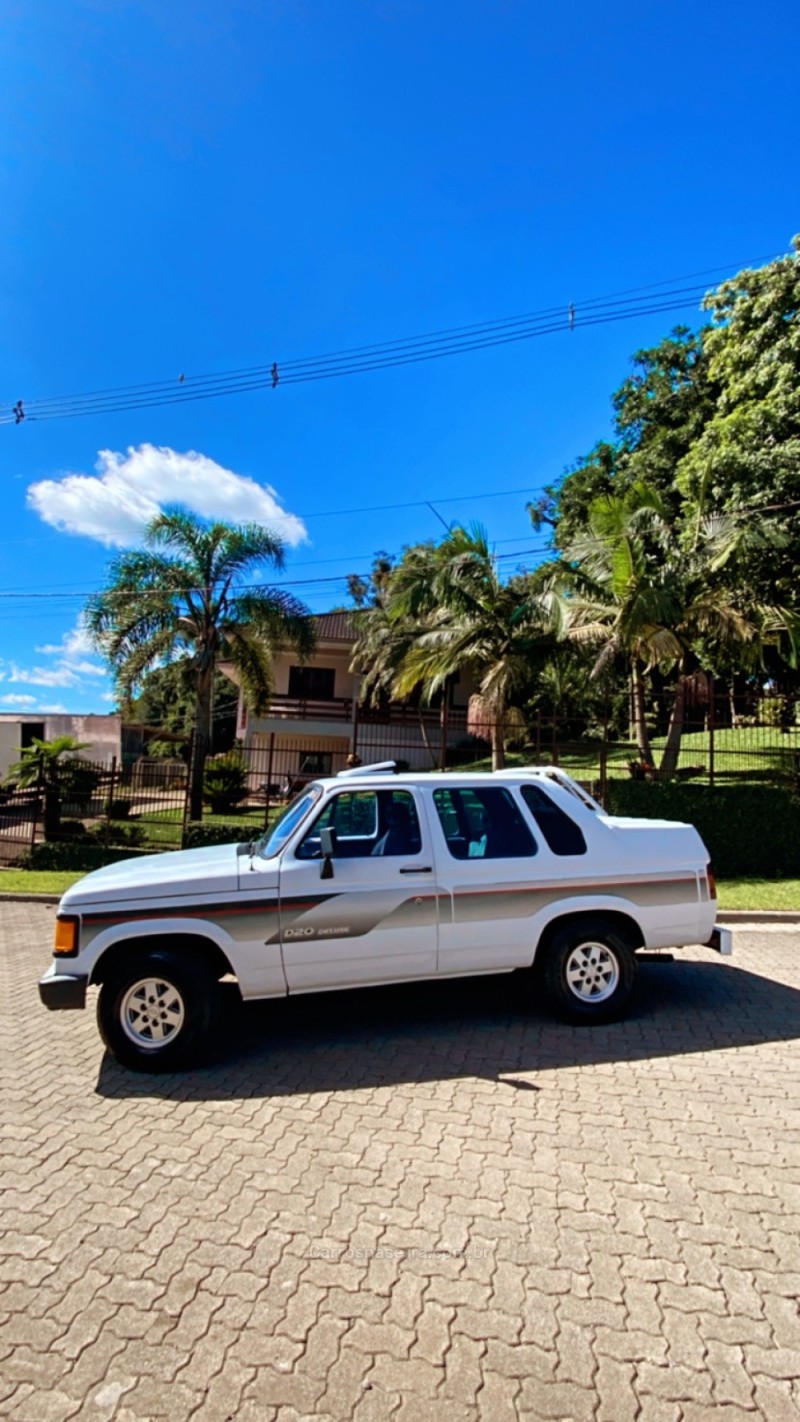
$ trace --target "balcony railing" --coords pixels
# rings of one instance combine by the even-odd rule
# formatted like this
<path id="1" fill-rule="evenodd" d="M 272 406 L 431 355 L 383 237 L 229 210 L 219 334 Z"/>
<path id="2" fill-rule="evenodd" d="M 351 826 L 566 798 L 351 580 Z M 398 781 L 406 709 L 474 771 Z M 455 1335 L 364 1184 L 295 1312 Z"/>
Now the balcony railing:
<path id="1" fill-rule="evenodd" d="M 272 695 L 270 707 L 264 714 L 265 718 L 274 719 L 313 721 L 337 721 L 348 725 L 353 719 L 353 702 L 351 698 L 334 698 L 329 700 L 292 697 L 278 693 Z M 385 708 L 375 709 L 356 708 L 358 724 L 370 724 L 419 726 L 421 718 L 426 727 L 435 727 L 440 724 L 441 714 L 439 709 L 426 708 L 421 711 L 415 707 L 398 703 L 394 703 Z M 466 708 L 450 708 L 446 714 L 449 726 L 462 724 L 466 727 Z"/>

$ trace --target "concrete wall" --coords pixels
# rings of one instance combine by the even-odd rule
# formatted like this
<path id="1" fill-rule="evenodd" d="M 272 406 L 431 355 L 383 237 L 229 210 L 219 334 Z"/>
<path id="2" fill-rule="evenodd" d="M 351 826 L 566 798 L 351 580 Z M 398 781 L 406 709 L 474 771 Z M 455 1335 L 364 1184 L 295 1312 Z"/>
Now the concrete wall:
<path id="1" fill-rule="evenodd" d="M 17 715 L 0 713 L 0 778 L 4 778 L 12 764 L 19 759 L 23 724 L 44 725 L 44 739 L 49 740 L 68 735 L 86 746 L 81 753 L 83 757 L 99 764 L 109 765 L 113 757 L 121 758 L 121 718 L 117 715 L 75 715 L 63 714 Z"/>
<path id="2" fill-rule="evenodd" d="M 16 718 L 8 719 L 0 716 L 0 779 L 7 775 L 9 767 L 19 759 L 20 733 L 20 723 Z"/>

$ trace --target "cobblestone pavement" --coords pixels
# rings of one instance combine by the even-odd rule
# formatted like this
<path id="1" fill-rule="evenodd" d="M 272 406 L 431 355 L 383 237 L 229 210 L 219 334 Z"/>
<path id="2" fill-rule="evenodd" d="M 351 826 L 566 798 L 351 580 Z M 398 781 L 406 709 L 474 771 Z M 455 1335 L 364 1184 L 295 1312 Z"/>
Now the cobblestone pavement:
<path id="1" fill-rule="evenodd" d="M 796 930 L 736 931 L 733 962 L 696 948 L 674 963 L 643 964 L 633 1013 L 625 1024 L 601 1029 L 568 1030 L 523 1002 L 518 979 L 476 980 L 234 1008 L 216 1065 L 184 1076 L 137 1078 L 104 1059 L 91 1012 L 50 1014 L 38 1005 L 36 979 L 48 962 L 53 909 L 4 903 L 0 908 L 3 1188 L 0 1203 L 0 1415 L 18 1422 L 145 1422 L 243 1422 L 573 1419 L 577 1422 L 730 1422 L 753 1417 L 796 1422 L 800 1409 L 800 960 Z"/>

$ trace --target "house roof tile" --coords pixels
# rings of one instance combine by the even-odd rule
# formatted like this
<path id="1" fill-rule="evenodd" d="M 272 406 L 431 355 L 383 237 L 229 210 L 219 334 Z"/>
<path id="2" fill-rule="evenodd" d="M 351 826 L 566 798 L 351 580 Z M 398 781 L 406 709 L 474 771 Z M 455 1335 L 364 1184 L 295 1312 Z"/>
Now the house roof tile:
<path id="1" fill-rule="evenodd" d="M 313 619 L 316 635 L 319 642 L 339 642 L 352 644 L 355 639 L 356 633 L 353 615 L 350 611 L 336 611 L 314 615 Z"/>

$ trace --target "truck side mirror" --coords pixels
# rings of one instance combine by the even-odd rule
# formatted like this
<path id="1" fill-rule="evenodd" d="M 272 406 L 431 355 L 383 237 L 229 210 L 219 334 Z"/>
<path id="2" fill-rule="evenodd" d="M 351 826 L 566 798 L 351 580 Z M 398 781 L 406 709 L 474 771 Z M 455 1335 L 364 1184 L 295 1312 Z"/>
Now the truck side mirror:
<path id="1" fill-rule="evenodd" d="M 335 829 L 326 827 L 320 830 L 320 843 L 323 860 L 320 873 L 320 879 L 334 878 L 333 861 L 338 851 L 338 837 Z"/>

